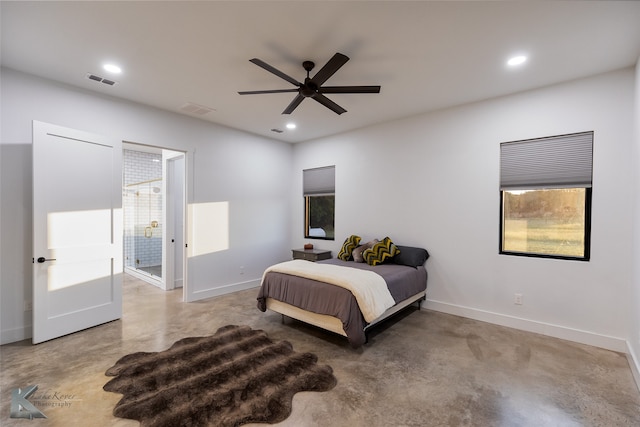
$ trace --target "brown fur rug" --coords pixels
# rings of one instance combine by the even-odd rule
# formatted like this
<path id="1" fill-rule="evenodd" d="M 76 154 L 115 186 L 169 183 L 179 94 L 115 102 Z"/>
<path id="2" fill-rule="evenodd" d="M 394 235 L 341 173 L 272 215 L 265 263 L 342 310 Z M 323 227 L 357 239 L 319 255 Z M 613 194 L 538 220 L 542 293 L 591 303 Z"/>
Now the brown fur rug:
<path id="1" fill-rule="evenodd" d="M 331 367 L 317 365 L 317 356 L 310 353 L 295 353 L 288 341 L 273 342 L 262 330 L 253 330 L 247 326 L 230 325 L 219 329 L 213 336 L 187 338 L 177 341 L 167 350 L 155 353 L 138 352 L 122 357 L 114 366 L 107 370 L 106 375 L 115 377 L 104 386 L 104 390 L 124 394 L 114 409 L 114 416 L 141 421 L 141 426 L 237 426 L 252 422 L 277 423 L 290 416 L 293 394 L 302 391 L 328 391 L 337 384 Z"/>

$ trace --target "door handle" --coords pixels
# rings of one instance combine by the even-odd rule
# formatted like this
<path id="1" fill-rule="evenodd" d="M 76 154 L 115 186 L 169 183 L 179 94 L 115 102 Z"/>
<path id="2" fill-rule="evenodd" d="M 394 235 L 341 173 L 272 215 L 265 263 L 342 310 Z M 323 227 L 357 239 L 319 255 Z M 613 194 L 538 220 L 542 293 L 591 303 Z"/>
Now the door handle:
<path id="1" fill-rule="evenodd" d="M 151 238 L 153 233 L 152 228 L 148 226 L 149 227 L 145 227 L 144 232 L 144 237 L 147 238 Z"/>
<path id="2" fill-rule="evenodd" d="M 56 261 L 56 259 L 47 259 L 43 257 L 39 257 L 37 260 L 38 263 L 44 263 L 46 261 Z"/>

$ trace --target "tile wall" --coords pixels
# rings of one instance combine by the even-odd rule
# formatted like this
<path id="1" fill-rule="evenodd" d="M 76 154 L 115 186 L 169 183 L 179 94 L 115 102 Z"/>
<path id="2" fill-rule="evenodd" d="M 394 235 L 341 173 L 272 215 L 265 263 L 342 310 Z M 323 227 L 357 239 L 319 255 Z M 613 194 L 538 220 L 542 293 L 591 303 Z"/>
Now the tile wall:
<path id="1" fill-rule="evenodd" d="M 162 156 L 159 154 L 136 151 L 125 149 L 123 153 L 123 169 L 124 247 L 125 266 L 136 268 L 162 265 L 162 232 L 163 228 L 162 219 Z"/>

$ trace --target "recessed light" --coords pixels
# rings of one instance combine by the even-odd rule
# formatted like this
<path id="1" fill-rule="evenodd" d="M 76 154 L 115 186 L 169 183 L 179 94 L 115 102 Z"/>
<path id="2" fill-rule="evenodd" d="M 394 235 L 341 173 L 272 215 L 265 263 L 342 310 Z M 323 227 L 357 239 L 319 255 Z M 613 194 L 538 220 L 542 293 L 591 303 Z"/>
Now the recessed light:
<path id="1" fill-rule="evenodd" d="M 119 66 L 112 64 L 105 64 L 103 67 L 105 70 L 109 72 L 118 74 L 122 72 L 122 70 Z"/>
<path id="2" fill-rule="evenodd" d="M 507 61 L 507 64 L 510 66 L 515 66 L 523 64 L 527 59 L 527 57 L 523 55 L 519 55 L 511 58 Z"/>
<path id="3" fill-rule="evenodd" d="M 295 129 L 296 127 L 297 126 L 293 123 L 289 123 L 286 125 L 287 129 Z"/>

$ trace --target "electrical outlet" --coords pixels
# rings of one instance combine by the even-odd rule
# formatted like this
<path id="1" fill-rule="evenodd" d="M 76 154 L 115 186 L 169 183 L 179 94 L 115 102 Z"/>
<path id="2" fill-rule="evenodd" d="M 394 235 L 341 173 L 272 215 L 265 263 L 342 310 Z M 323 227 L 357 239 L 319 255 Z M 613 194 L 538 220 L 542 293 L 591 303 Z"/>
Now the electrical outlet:
<path id="1" fill-rule="evenodd" d="M 523 303 L 523 295 L 519 293 L 516 293 L 514 297 L 514 304 L 518 305 L 522 305 Z"/>
<path id="2" fill-rule="evenodd" d="M 32 311 L 32 301 L 24 301 L 24 311 Z"/>

